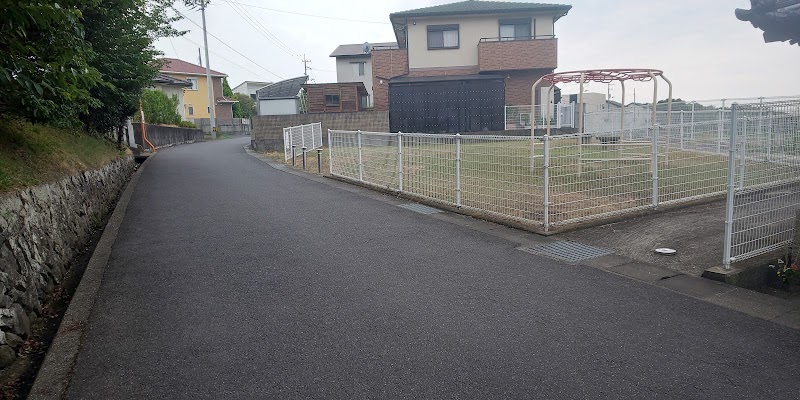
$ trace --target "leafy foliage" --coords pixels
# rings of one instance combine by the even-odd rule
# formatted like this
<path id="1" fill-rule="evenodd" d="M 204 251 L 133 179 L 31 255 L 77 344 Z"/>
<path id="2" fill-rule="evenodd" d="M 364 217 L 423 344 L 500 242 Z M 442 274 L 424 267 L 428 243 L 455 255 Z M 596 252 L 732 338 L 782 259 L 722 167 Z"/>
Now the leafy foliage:
<path id="1" fill-rule="evenodd" d="M 232 96 L 239 102 L 233 104 L 233 118 L 250 118 L 257 113 L 255 101 L 249 96 L 245 94 L 237 93 Z"/>
<path id="2" fill-rule="evenodd" d="M 149 86 L 159 67 L 157 63 L 160 54 L 152 45 L 158 37 L 181 35 L 170 24 L 178 19 L 167 12 L 173 2 L 169 0 L 65 0 L 57 2 L 32 2 L 20 0 L 7 0 L 0 5 L 3 19 L 0 23 L 0 113 L 10 116 L 15 115 L 31 121 L 63 125 L 83 125 L 89 131 L 107 133 L 136 111 L 139 95 Z"/>
<path id="3" fill-rule="evenodd" d="M 228 82 L 226 77 L 223 77 L 222 86 L 223 97 L 224 96 L 229 98 L 233 98 L 234 94 Z"/>
<path id="4" fill-rule="evenodd" d="M 142 104 L 142 108 L 144 112 L 146 122 L 152 124 L 158 124 L 179 125 L 181 122 L 181 115 L 176 111 L 179 101 L 176 96 L 169 97 L 162 91 L 150 89 L 146 89 L 141 96 Z"/>

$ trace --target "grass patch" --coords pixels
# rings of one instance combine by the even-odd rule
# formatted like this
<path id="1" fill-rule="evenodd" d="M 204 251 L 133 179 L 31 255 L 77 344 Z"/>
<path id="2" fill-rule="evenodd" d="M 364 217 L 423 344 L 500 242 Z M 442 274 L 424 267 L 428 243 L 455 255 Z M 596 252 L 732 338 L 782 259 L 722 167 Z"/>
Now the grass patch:
<path id="1" fill-rule="evenodd" d="M 34 124 L 14 119 L 10 120 L 0 119 L 0 193 L 11 191 L 59 179 L 89 169 L 95 169 L 122 155 L 113 142 L 105 138 L 87 134 L 77 129 L 62 129 L 44 125 Z"/>

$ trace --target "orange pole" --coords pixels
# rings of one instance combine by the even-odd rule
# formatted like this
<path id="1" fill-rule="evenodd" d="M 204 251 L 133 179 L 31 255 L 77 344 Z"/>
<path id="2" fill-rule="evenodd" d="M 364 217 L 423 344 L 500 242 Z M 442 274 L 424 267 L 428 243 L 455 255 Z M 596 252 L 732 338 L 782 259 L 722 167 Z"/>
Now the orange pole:
<path id="1" fill-rule="evenodd" d="M 139 105 L 140 119 L 142 134 L 143 141 L 150 146 L 152 152 L 156 154 L 156 149 L 154 145 L 147 139 L 146 131 L 146 127 L 144 118 L 144 114 L 142 104 L 141 97 L 139 100 Z"/>

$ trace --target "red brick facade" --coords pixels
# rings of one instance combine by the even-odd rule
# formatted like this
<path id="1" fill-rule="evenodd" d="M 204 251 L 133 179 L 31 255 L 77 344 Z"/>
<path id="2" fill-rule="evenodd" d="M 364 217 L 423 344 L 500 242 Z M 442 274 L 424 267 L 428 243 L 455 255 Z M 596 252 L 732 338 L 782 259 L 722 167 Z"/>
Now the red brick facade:
<path id="1" fill-rule="evenodd" d="M 481 42 L 478 46 L 478 57 L 480 72 L 537 69 L 555 69 L 557 65 L 557 39 L 536 39 L 534 40 L 524 40 Z"/>
<path id="2" fill-rule="evenodd" d="M 386 111 L 388 108 L 388 80 L 394 77 L 408 74 L 407 53 L 406 49 L 398 49 L 376 50 L 372 50 L 373 95 L 373 109 Z"/>

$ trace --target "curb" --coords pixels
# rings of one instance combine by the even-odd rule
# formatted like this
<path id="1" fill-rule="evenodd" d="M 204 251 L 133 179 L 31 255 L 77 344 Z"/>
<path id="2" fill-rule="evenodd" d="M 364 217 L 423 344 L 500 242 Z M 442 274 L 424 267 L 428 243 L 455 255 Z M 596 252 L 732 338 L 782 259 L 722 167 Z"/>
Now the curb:
<path id="1" fill-rule="evenodd" d="M 128 205 L 142 173 L 148 163 L 146 159 L 131 177 L 120 197 L 105 227 L 64 316 L 55 337 L 37 374 L 27 399 L 60 399 L 65 398 L 71 379 L 74 366 L 84 337 L 89 327 L 89 321 L 96 297 L 100 287 L 105 269 Z"/>

